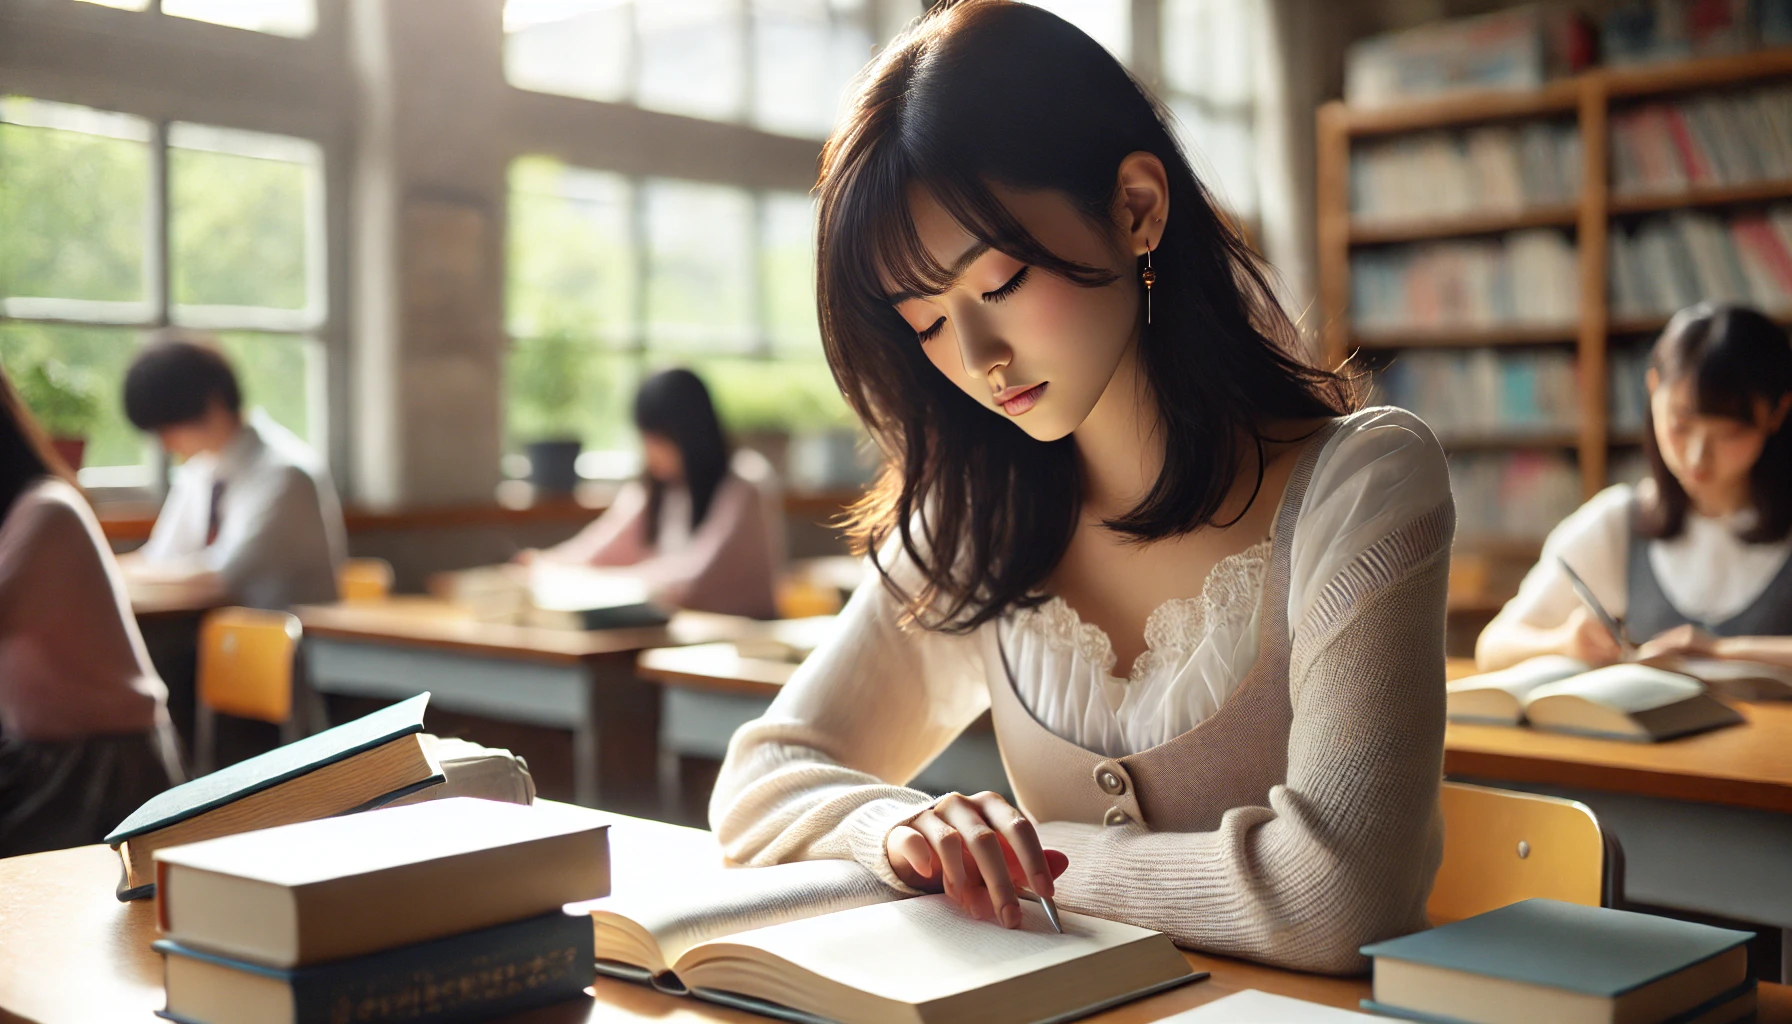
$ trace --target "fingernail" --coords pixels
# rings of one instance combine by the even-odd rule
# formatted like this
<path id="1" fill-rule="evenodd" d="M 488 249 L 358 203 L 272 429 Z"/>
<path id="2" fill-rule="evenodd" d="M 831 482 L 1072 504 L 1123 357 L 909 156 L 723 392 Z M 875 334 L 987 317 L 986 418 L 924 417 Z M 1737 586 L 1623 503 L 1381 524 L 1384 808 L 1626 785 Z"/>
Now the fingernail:
<path id="1" fill-rule="evenodd" d="M 1000 913 L 1001 923 L 1006 927 L 1011 929 L 1019 927 L 1023 921 L 1019 907 L 1011 904 L 1002 907 Z"/>
<path id="2" fill-rule="evenodd" d="M 1045 898 L 1054 896 L 1053 887 L 1053 880 L 1046 873 L 1037 873 L 1032 876 L 1031 885 L 1035 894 Z"/>

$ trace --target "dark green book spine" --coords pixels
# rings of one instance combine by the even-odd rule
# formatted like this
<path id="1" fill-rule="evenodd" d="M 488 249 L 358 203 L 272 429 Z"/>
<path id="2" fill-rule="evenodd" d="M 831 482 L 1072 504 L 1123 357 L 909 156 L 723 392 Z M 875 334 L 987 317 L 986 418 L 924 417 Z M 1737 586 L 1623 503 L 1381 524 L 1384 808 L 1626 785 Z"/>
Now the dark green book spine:
<path id="1" fill-rule="evenodd" d="M 166 940 L 155 944 L 166 955 L 187 956 L 286 981 L 290 985 L 297 1024 L 404 1022 L 408 1024 L 447 1024 L 484 1019 L 580 996 L 594 980 L 594 931 L 589 915 L 570 915 L 557 912 L 519 922 L 332 963 L 287 971 L 270 969 L 201 952 Z M 184 1021 L 173 1006 L 162 1015 Z"/>

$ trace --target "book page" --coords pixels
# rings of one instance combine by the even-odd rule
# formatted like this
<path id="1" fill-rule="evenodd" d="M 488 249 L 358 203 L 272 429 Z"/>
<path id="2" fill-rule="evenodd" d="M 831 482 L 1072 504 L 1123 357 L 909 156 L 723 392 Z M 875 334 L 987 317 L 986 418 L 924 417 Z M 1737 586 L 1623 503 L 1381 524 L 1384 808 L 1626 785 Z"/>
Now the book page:
<path id="1" fill-rule="evenodd" d="M 1702 694 L 1704 686 L 1690 677 L 1638 664 L 1619 664 L 1591 671 L 1575 677 L 1535 689 L 1528 699 L 1537 701 L 1550 696 L 1574 696 L 1632 714 L 1665 706 Z"/>
<path id="2" fill-rule="evenodd" d="M 1264 1024 L 1269 1021 L 1278 1024 L 1367 1024 L 1385 1019 L 1364 1014 L 1255 990 L 1247 989 L 1216 1001 L 1163 1019 L 1159 1024 Z"/>
<path id="3" fill-rule="evenodd" d="M 712 947 L 697 946 L 690 955 L 697 965 L 687 976 L 685 962 L 677 966 L 688 984 L 700 986 L 703 954 L 711 947 L 721 956 L 729 946 L 750 946 L 838 984 L 898 1002 L 921 1003 L 985 987 L 1135 942 L 1156 940 L 1170 946 L 1160 934 L 1139 927 L 1061 911 L 1065 934 L 1054 933 L 1040 905 L 1022 901 L 1023 927 L 1013 930 L 975 919 L 942 894 L 890 902 L 735 935 Z"/>
<path id="4" fill-rule="evenodd" d="M 859 864 L 842 860 L 814 860 L 765 867 L 721 869 L 671 874 L 632 891 L 568 907 L 597 914 L 612 914 L 634 922 L 656 939 L 665 963 L 674 964 L 685 951 L 698 943 L 746 931 L 897 899 L 899 895 Z"/>
<path id="5" fill-rule="evenodd" d="M 1497 689 L 1510 694 L 1521 701 L 1538 687 L 1584 673 L 1590 668 L 1587 663 L 1559 655 L 1546 655 L 1528 659 L 1506 669 L 1464 677 L 1446 685 L 1448 693 L 1482 689 Z"/>

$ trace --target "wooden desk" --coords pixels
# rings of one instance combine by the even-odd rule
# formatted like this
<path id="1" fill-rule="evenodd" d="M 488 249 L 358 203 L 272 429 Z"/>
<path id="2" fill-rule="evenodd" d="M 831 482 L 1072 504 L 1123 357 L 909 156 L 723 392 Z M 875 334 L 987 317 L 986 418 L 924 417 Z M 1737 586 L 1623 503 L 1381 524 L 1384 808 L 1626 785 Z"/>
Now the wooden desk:
<path id="1" fill-rule="evenodd" d="M 1453 723 L 1446 728 L 1445 770 L 1449 776 L 1576 799 L 1590 807 L 1626 851 L 1625 897 L 1636 902 L 1724 916 L 1783 929 L 1782 976 L 1792 978 L 1792 703 L 1734 702 L 1747 723 L 1650 745 L 1548 733 L 1529 729 Z M 1447 674 L 1452 679 L 1474 672 L 1468 659 L 1451 659 Z"/>
<path id="2" fill-rule="evenodd" d="M 752 623 L 727 616 L 680 612 L 667 627 L 594 631 L 555 630 L 478 621 L 461 608 L 431 598 L 395 597 L 381 602 L 304 606 L 294 609 L 304 628 L 305 672 L 317 692 L 396 700 L 430 690 L 433 707 L 573 732 L 576 800 L 591 807 L 598 803 L 601 776 L 657 763 L 658 692 L 633 678 L 634 657 L 639 650 L 662 645 L 705 642 L 751 633 Z"/>
<path id="3" fill-rule="evenodd" d="M 0 1022 L 29 1021 L 35 1024 L 157 1024 L 153 1012 L 163 1005 L 160 958 L 149 947 L 155 937 L 153 900 L 121 904 L 112 896 L 119 868 L 115 853 L 102 845 L 0 860 Z M 1369 981 L 1299 974 L 1218 957 L 1187 953 L 1193 968 L 1211 972 L 1211 978 L 1088 1019 L 1096 1024 L 1143 1024 L 1249 987 L 1350 1009 L 1369 993 Z M 666 1024 L 695 1024 L 713 1021 L 763 1024 L 765 1018 L 660 993 L 648 987 L 598 978 L 591 997 L 508 1018 L 515 1024 L 570 1024 L 603 1021 L 657 1021 Z M 663 878 L 671 865 L 680 870 L 713 870 L 720 866 L 719 852 L 706 832 L 612 815 L 612 878 L 619 891 L 636 879 Z M 1792 993 L 1781 986 L 1763 985 L 1761 1022 L 1792 1024 Z"/>
<path id="4" fill-rule="evenodd" d="M 133 612 L 137 618 L 195 615 L 229 604 L 229 599 L 215 580 L 168 582 L 147 582 L 126 576 L 127 592 Z"/>

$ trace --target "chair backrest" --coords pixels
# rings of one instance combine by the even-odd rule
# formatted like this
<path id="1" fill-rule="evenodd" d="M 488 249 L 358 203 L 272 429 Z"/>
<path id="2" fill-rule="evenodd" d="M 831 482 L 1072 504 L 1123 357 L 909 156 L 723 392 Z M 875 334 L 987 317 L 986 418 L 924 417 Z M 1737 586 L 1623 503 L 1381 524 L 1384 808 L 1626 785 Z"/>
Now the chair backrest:
<path id="1" fill-rule="evenodd" d="M 297 618 L 287 613 L 234 607 L 215 610 L 207 614 L 200 626 L 197 667 L 197 697 L 201 706 L 229 715 L 280 724 L 292 718 L 294 659 L 300 628 Z"/>
<path id="2" fill-rule="evenodd" d="M 1448 923 L 1527 899 L 1542 897 L 1591 906 L 1605 905 L 1617 860 L 1593 813 L 1583 804 L 1566 799 L 1446 782 L 1440 791 L 1444 826 L 1444 855 L 1426 909 L 1433 924 Z"/>
<path id="3" fill-rule="evenodd" d="M 339 599 L 345 602 L 378 601 L 387 597 L 392 590 L 394 575 L 392 567 L 386 560 L 377 558 L 353 558 L 344 560 L 338 572 Z"/>

